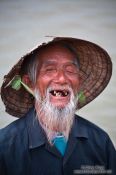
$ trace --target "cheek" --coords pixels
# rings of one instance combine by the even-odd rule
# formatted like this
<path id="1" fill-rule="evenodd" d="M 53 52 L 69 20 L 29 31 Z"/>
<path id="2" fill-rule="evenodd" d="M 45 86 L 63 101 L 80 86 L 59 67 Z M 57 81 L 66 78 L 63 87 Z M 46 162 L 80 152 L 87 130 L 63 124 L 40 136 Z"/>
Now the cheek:
<path id="1" fill-rule="evenodd" d="M 78 79 L 76 78 L 71 80 L 72 87 L 74 91 L 75 94 L 77 94 L 78 90 L 79 92 L 80 86 L 80 81 L 78 77 Z"/>
<path id="2" fill-rule="evenodd" d="M 48 77 L 44 76 L 40 76 L 37 78 L 36 87 L 40 92 L 40 93 L 43 97 L 45 93 L 47 88 L 48 88 L 50 81 L 50 79 Z"/>

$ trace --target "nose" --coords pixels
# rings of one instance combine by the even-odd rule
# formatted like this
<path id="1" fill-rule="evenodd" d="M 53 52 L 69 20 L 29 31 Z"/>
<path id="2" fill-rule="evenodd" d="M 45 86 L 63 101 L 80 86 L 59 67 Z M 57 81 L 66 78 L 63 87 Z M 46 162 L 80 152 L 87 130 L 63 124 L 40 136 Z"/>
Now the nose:
<path id="1" fill-rule="evenodd" d="M 63 69 L 59 69 L 57 72 L 57 75 L 55 77 L 55 81 L 56 83 L 65 84 L 67 83 L 67 78 Z"/>

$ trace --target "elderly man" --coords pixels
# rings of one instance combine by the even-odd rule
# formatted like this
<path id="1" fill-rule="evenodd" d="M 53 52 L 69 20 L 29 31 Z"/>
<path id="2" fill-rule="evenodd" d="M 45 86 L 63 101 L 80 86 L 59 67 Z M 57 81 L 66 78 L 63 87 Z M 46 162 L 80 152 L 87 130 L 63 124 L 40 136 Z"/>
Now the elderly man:
<path id="1" fill-rule="evenodd" d="M 0 175 L 62 175 L 85 174 L 116 174 L 116 154 L 115 149 L 107 133 L 92 123 L 76 115 L 74 113 L 91 101 L 100 94 L 107 85 L 110 79 L 112 71 L 112 65 L 109 55 L 100 47 L 93 43 L 87 41 L 71 38 L 56 38 L 53 40 L 46 44 L 45 43 L 34 49 L 29 53 L 22 57 L 20 60 L 5 77 L 1 90 L 1 96 L 6 108 L 7 113 L 20 118 L 0 131 Z"/>

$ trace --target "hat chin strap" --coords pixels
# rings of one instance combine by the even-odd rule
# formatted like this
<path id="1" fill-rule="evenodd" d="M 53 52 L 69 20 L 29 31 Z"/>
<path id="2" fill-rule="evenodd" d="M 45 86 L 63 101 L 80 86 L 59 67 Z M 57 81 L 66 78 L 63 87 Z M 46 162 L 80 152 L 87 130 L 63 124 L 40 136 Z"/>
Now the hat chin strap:
<path id="1" fill-rule="evenodd" d="M 25 83 L 21 81 L 21 83 L 26 90 L 32 95 L 35 97 L 33 91 L 32 92 L 31 88 L 28 87 Z"/>
<path id="2" fill-rule="evenodd" d="M 15 75 L 17 76 L 14 76 L 12 80 L 5 86 L 5 88 L 11 85 L 11 87 L 17 91 L 21 88 L 21 85 L 23 85 L 23 86 L 30 94 L 34 96 L 34 94 L 32 90 L 30 89 L 32 88 L 28 88 L 30 87 L 26 85 L 21 79 L 20 75 Z"/>

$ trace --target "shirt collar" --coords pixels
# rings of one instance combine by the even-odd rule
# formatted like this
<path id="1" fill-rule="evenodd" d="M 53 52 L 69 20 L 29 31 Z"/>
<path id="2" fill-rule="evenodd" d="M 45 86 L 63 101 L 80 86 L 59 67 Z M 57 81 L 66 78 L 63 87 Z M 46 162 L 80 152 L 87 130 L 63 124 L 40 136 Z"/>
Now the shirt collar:
<path id="1" fill-rule="evenodd" d="M 29 139 L 29 147 L 30 149 L 35 148 L 44 144 L 47 140 L 47 139 L 43 130 L 38 121 L 37 116 L 36 118 L 36 113 L 34 108 L 32 108 L 27 114 L 26 121 L 28 133 Z M 85 120 L 82 118 L 76 115 L 75 114 L 75 118 L 71 132 L 71 135 L 75 136 L 73 137 L 84 138 L 88 138 L 88 130 L 85 124 L 84 125 Z"/>
<path id="2" fill-rule="evenodd" d="M 29 139 L 29 147 L 30 149 L 35 148 L 42 145 L 46 142 L 46 137 L 42 128 L 40 125 L 36 116 L 36 113 L 34 108 L 32 108 L 27 114 L 26 121 L 28 133 Z"/>
<path id="3" fill-rule="evenodd" d="M 74 123 L 73 124 L 71 134 L 73 134 L 74 137 L 83 138 L 87 138 L 87 140 L 89 136 L 88 135 L 88 129 L 86 125 L 86 120 L 77 115 L 75 115 Z"/>

